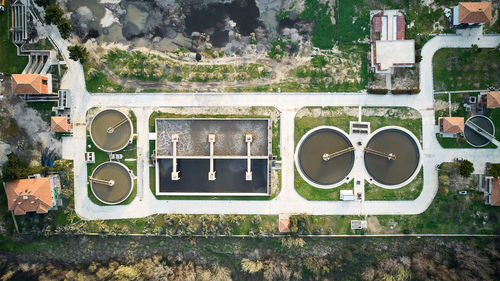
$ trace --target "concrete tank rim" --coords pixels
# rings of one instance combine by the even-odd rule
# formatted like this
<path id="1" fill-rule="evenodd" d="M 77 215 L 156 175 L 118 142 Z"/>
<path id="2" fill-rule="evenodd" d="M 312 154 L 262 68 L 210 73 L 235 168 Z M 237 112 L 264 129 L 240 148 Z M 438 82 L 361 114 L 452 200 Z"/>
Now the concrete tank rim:
<path id="1" fill-rule="evenodd" d="M 347 175 L 343 179 L 336 183 L 328 185 L 323 185 L 315 182 L 311 180 L 306 176 L 301 167 L 299 159 L 299 152 L 301 147 L 303 143 L 311 134 L 315 132 L 323 129 L 327 129 L 332 130 L 339 133 L 347 139 L 352 148 L 354 147 L 352 141 L 350 137 L 346 132 L 339 128 L 334 126 L 330 126 L 322 125 L 324 126 L 319 126 L 309 130 L 303 135 L 299 141 L 296 146 L 294 155 L 295 165 L 301 177 L 309 184 L 314 187 L 321 189 L 332 189 L 340 186 L 345 183 L 352 181 L 353 179 L 351 176 L 355 163 L 355 159 L 353 159 L 353 163 Z M 349 180 L 346 179 L 349 178 Z"/>
<path id="2" fill-rule="evenodd" d="M 365 156 L 363 154 L 363 165 L 368 175 L 373 180 L 371 181 L 367 180 L 368 183 L 372 183 L 382 188 L 387 189 L 397 189 L 405 186 L 410 183 L 415 179 L 422 168 L 423 164 L 423 156 L 422 158 L 423 153 L 420 142 L 414 134 L 409 130 L 403 127 L 397 126 L 384 126 L 374 131 L 368 136 L 368 140 L 366 144 L 370 143 L 370 142 L 375 135 L 383 131 L 388 130 L 394 130 L 392 129 L 400 130 L 408 134 L 412 138 L 416 145 L 419 155 L 419 160 L 417 165 L 411 176 L 403 182 L 399 184 L 393 185 L 389 185 L 380 183 L 374 178 L 372 176 L 368 171 L 366 164 Z"/>
<path id="3" fill-rule="evenodd" d="M 134 182 L 134 178 L 131 174 L 131 171 L 127 166 L 120 162 L 114 161 L 107 161 L 98 165 L 92 172 L 91 177 L 93 176 L 95 171 L 105 164 L 117 164 L 119 165 L 126 170 L 131 181 L 130 182 L 130 186 L 128 194 L 121 200 L 117 202 L 113 203 L 103 200 L 98 196 L 95 194 L 94 189 L 91 182 L 89 180 L 90 186 L 90 188 L 94 196 L 102 203 L 108 205 L 117 205 L 121 203 L 127 199 L 131 194 L 133 190 Z"/>
<path id="4" fill-rule="evenodd" d="M 131 143 L 133 138 L 133 125 L 131 120 L 128 115 L 121 111 L 121 110 L 109 108 L 110 109 L 104 109 L 95 114 L 92 119 L 89 126 L 89 134 L 93 144 L 102 151 L 104 152 L 111 153 L 121 151 Z M 131 131 L 129 139 L 122 147 L 116 150 L 108 150 L 104 149 L 97 144 L 94 139 L 92 135 L 92 126 L 94 121 L 98 115 L 107 111 L 115 111 L 120 113 L 124 115 L 130 125 Z"/>

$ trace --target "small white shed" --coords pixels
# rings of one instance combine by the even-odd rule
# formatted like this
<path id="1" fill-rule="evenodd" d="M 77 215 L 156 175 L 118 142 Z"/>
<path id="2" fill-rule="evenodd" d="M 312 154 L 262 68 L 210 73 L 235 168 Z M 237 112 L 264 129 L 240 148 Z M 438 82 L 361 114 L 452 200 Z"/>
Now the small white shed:
<path id="1" fill-rule="evenodd" d="M 341 190 L 340 193 L 340 200 L 347 201 L 354 201 L 355 199 L 353 190 Z"/>

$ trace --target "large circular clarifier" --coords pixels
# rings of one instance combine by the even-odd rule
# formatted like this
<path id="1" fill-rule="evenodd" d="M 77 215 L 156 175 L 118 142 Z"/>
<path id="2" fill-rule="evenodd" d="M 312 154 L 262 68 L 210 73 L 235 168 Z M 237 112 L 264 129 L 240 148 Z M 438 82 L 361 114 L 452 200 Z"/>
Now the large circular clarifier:
<path id="1" fill-rule="evenodd" d="M 126 115 L 119 111 L 115 110 L 104 110 L 97 114 L 93 119 L 90 126 L 90 132 L 91 138 L 95 145 L 100 149 L 107 152 L 115 152 L 120 150 L 127 146 L 132 136 L 132 125 L 130 120 Z"/>
<path id="2" fill-rule="evenodd" d="M 132 187 L 133 182 L 131 174 L 128 168 L 124 165 L 118 162 L 113 162 L 109 161 L 101 164 L 95 168 L 89 180 L 92 192 L 98 200 L 106 204 L 118 204 L 124 201 L 131 194 L 133 186 Z"/>
<path id="3" fill-rule="evenodd" d="M 309 182 L 319 186 L 327 188 L 331 185 L 338 183 L 347 177 L 353 166 L 354 158 L 354 152 L 352 149 L 352 144 L 343 132 L 333 127 L 320 127 L 310 131 L 302 137 L 298 145 L 297 160 L 297 164 L 302 176 Z M 334 156 L 327 160 L 324 159 L 325 153 Z M 335 156 L 332 154 L 338 154 Z"/>
<path id="4" fill-rule="evenodd" d="M 384 185 L 397 185 L 403 183 L 413 175 L 419 166 L 419 150 L 415 139 L 406 132 L 400 129 L 391 128 L 389 129 L 384 129 L 375 134 L 369 141 L 366 146 L 364 154 L 365 165 L 368 172 L 373 179 L 377 182 Z"/>
<path id="5" fill-rule="evenodd" d="M 469 118 L 465 125 L 464 131 L 464 135 L 466 139 L 469 144 L 475 147 L 481 147 L 486 145 L 490 143 L 490 140 L 483 135 L 488 134 L 494 136 L 495 132 L 493 123 L 490 119 L 484 116 L 480 115 L 476 115 Z"/>

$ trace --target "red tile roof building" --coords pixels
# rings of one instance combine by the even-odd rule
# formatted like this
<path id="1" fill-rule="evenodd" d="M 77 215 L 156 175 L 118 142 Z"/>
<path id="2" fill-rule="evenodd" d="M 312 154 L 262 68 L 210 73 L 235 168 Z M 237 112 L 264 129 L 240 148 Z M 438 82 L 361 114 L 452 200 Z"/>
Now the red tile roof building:
<path id="1" fill-rule="evenodd" d="M 374 17 L 373 18 L 373 24 L 374 32 L 382 32 L 382 18 L 380 16 L 376 16 Z"/>
<path id="2" fill-rule="evenodd" d="M 50 176 L 52 177 L 15 180 L 6 183 L 5 187 L 8 203 L 8 210 L 13 211 L 15 215 L 23 215 L 27 212 L 35 212 L 39 214 L 47 213 L 50 208 L 54 207 L 55 203 L 53 199 L 53 188 L 59 187 L 60 185 L 58 176 Z"/>
<path id="3" fill-rule="evenodd" d="M 464 132 L 464 118 L 462 117 L 441 117 L 440 119 L 439 117 L 440 132 L 445 133 L 453 134 L 462 133 Z"/>
<path id="4" fill-rule="evenodd" d="M 405 40 L 405 20 L 404 16 L 397 16 L 397 36 L 396 40 Z"/>
<path id="5" fill-rule="evenodd" d="M 13 74 L 11 78 L 12 84 L 12 92 L 15 94 L 29 94 L 33 95 L 40 94 L 50 94 L 52 90 L 51 85 L 50 77 L 45 75 L 37 74 Z"/>
<path id="6" fill-rule="evenodd" d="M 469 23 L 489 23 L 492 18 L 492 2 L 460 2 L 458 6 L 458 20 L 460 24 Z"/>
<path id="7" fill-rule="evenodd" d="M 487 95 L 487 108 L 493 109 L 494 108 L 499 108 L 500 106 L 500 92 L 496 91 L 497 92 L 489 91 Z"/>
<path id="8" fill-rule="evenodd" d="M 279 222 L 279 232 L 282 233 L 287 233 L 291 232 L 290 225 L 290 219 L 288 215 L 280 214 L 278 218 Z"/>
<path id="9" fill-rule="evenodd" d="M 52 116 L 51 119 L 51 131 L 56 132 L 70 132 L 71 130 L 71 126 L 69 118 L 65 117 L 57 116 Z"/>

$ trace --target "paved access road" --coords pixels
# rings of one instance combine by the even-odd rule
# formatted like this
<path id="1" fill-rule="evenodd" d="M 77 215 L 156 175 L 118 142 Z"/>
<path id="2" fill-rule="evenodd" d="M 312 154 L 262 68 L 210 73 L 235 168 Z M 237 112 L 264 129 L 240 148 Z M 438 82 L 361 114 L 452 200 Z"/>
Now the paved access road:
<path id="1" fill-rule="evenodd" d="M 452 161 L 456 156 L 468 159 L 474 163 L 476 171 L 482 171 L 486 162 L 497 162 L 500 157 L 500 149 L 442 149 L 435 137 L 432 61 L 433 54 L 440 48 L 467 48 L 476 43 L 480 48 L 495 47 L 500 43 L 500 35 L 482 35 L 481 28 L 464 31 L 456 35 L 445 35 L 434 37 L 423 47 L 420 77 L 421 94 L 415 95 L 370 95 L 363 93 L 188 93 L 178 94 L 174 93 L 134 94 L 127 93 L 113 94 L 89 94 L 86 90 L 82 65 L 68 59 L 67 42 L 61 39 L 56 29 L 50 26 L 44 28 L 61 51 L 63 56 L 68 63 L 69 70 L 63 81 L 62 88 L 73 90 L 72 98 L 74 130 L 73 138 L 63 138 L 63 158 L 74 160 L 75 178 L 75 206 L 77 214 L 84 219 L 109 219 L 142 217 L 158 213 L 211 214 L 277 214 L 284 213 L 293 214 L 302 213 L 318 215 L 405 214 L 417 214 L 426 210 L 431 203 L 438 189 L 438 178 L 436 165 L 443 162 Z M 177 106 L 273 106 L 281 110 L 282 191 L 277 197 L 270 201 L 220 200 L 156 200 L 149 188 L 149 167 L 148 120 L 151 113 L 163 107 L 175 107 Z M 423 154 L 424 184 L 423 191 L 417 199 L 412 201 L 368 201 L 356 202 L 334 201 L 307 201 L 294 190 L 294 118 L 297 111 L 304 106 L 361 106 L 404 106 L 416 108 L 422 114 L 423 130 Z M 132 109 L 137 116 L 138 146 L 138 190 L 136 198 L 129 205 L 113 206 L 98 206 L 92 203 L 87 195 L 87 174 L 84 156 L 86 141 L 86 111 L 93 107 L 126 107 Z"/>

